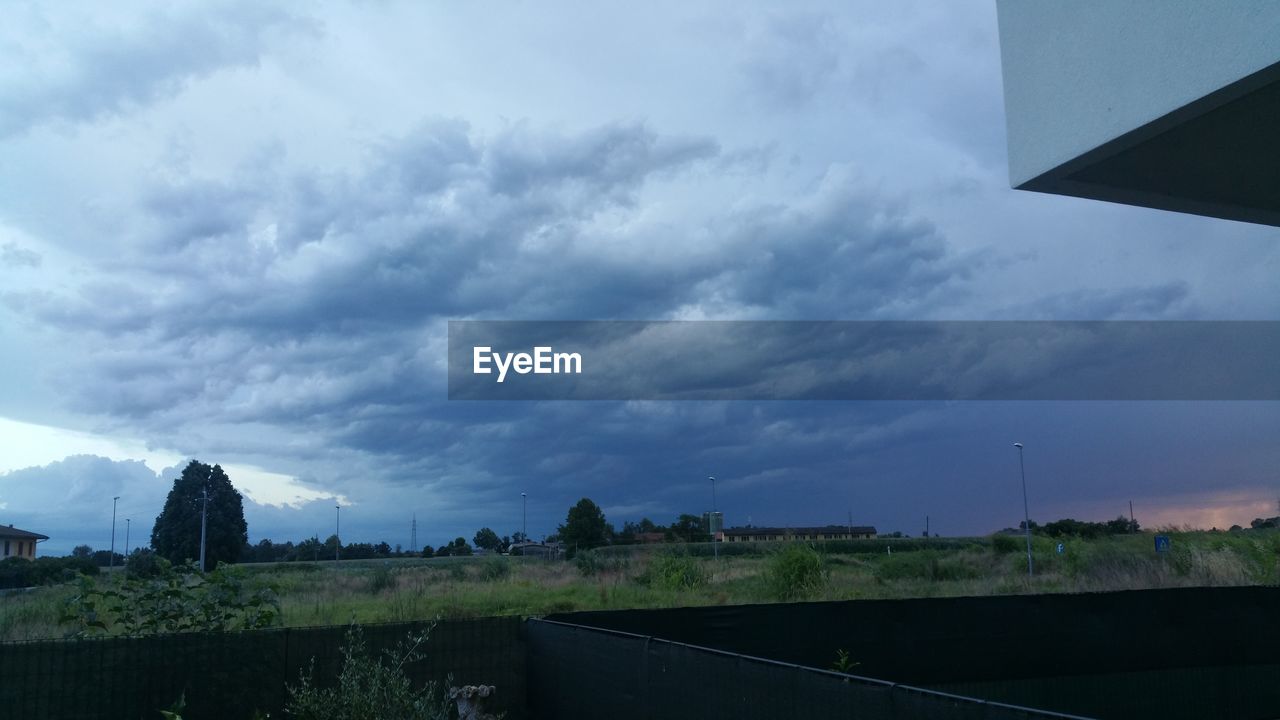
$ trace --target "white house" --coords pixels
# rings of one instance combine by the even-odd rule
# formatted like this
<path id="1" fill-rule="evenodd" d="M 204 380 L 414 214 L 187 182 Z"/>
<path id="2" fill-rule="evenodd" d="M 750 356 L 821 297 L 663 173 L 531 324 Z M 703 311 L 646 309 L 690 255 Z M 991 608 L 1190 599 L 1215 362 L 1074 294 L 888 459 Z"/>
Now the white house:
<path id="1" fill-rule="evenodd" d="M 36 547 L 38 543 L 48 539 L 48 536 L 14 528 L 11 524 L 7 526 L 0 526 L 0 559 L 5 559 L 11 557 L 18 557 L 30 560 L 36 558 Z"/>

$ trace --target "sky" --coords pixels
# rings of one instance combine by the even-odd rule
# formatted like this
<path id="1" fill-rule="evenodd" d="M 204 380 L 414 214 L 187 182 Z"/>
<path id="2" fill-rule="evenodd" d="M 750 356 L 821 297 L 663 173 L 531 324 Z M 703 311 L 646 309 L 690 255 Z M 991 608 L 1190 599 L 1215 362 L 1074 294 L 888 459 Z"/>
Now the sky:
<path id="1" fill-rule="evenodd" d="M 109 547 L 115 496 L 118 542 L 145 543 L 172 481 L 190 458 L 221 464 L 244 495 L 251 542 L 329 535 L 341 504 L 343 540 L 409 545 L 412 516 L 421 542 L 438 545 L 488 525 L 501 535 L 520 530 L 526 492 L 529 535 L 551 534 L 577 499 L 590 496 L 614 523 L 709 510 L 711 475 L 727 525 L 866 524 L 907 533 L 982 534 L 1018 523 L 1023 506 L 1015 441 L 1024 443 L 1031 517 L 1108 520 L 1133 508 L 1142 525 L 1225 526 L 1275 514 L 1280 491 L 1280 402 L 1047 402 L 449 401 L 445 395 L 448 320 L 1280 320 L 1280 243 L 1273 228 L 1009 189 L 995 4 L 981 2 L 689 3 L 119 3 L 7 4 L 0 34 L 0 288 L 0 522 L 49 535 L 42 553 Z"/>

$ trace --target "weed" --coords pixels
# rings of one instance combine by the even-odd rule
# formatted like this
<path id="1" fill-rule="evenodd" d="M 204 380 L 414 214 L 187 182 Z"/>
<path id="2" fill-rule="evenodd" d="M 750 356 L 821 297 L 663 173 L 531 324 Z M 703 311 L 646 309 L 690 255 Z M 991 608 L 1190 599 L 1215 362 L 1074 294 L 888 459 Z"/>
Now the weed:
<path id="1" fill-rule="evenodd" d="M 368 593 L 376 595 L 384 591 L 395 587 L 396 583 L 395 575 L 388 563 L 384 563 L 375 567 L 369 579 L 368 586 Z"/>
<path id="2" fill-rule="evenodd" d="M 766 587 L 771 596 L 782 601 L 805 598 L 816 593 L 826 585 L 828 576 L 821 557 L 812 546 L 801 543 L 791 543 L 775 553 L 768 559 L 765 574 Z"/>
<path id="3" fill-rule="evenodd" d="M 336 687 L 320 688 L 313 683 L 314 659 L 308 672 L 300 675 L 298 686 L 288 686 L 289 698 L 286 708 L 288 715 L 304 720 L 364 720 L 371 717 L 391 717 L 409 720 L 448 720 L 453 714 L 447 697 L 433 682 L 417 689 L 404 671 L 404 665 L 423 659 L 422 645 L 427 641 L 430 629 L 416 635 L 411 633 L 392 650 L 386 651 L 382 657 L 373 656 L 368 652 L 359 626 L 353 624 L 348 631 L 342 650 L 342 666 Z"/>
<path id="4" fill-rule="evenodd" d="M 510 561 L 505 558 L 495 556 L 487 558 L 480 564 L 480 568 L 479 575 L 482 580 L 491 582 L 503 580 L 507 579 L 511 573 L 511 566 Z"/>

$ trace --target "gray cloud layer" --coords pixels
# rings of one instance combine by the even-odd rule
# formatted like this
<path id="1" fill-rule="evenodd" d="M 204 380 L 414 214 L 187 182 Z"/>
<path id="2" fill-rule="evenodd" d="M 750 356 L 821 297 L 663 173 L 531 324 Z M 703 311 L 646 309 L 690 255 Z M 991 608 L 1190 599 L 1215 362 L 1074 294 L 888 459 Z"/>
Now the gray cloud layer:
<path id="1" fill-rule="evenodd" d="M 967 508 L 954 528 L 974 532 L 1009 522 L 977 480 L 991 469 L 956 442 L 1002 448 L 1033 419 L 1057 438 L 1077 438 L 1097 460 L 1064 483 L 1058 500 L 1107 497 L 1110 488 L 1082 480 L 1109 462 L 1106 432 L 1141 423 L 1160 428 L 1150 442 L 1189 451 L 1133 480 L 1138 492 L 1159 493 L 1159 478 L 1176 477 L 1179 490 L 1260 488 L 1265 455 L 1253 451 L 1227 475 L 1206 477 L 1201 460 L 1237 454 L 1254 427 L 1277 429 L 1271 410 L 1215 408 L 1217 423 L 1243 429 L 1221 448 L 1188 441 L 1197 415 L 1194 405 L 1126 411 L 1047 408 L 1048 420 L 1017 406 L 823 406 L 819 404 L 462 404 L 445 401 L 446 319 L 1274 319 L 1280 312 L 1280 253 L 1269 230 L 1009 192 L 1004 171 L 994 14 L 984 4 L 811 4 L 784 11 L 763 5 L 580 12 L 560 6 L 493 20 L 466 8 L 384 4 L 282 10 L 235 4 L 173 9 L 141 6 L 103 16 L 92 5 L 23 8 L 0 39 L 15 66 L 0 81 L 0 310 L 5 338 L 24 351 L 0 360 L 9 377 L 38 377 L 34 389 L 0 395 L 0 414 L 22 420 L 54 413 L 67 425 L 134 437 L 212 462 L 248 462 L 352 498 L 371 540 L 413 508 L 446 539 L 503 514 L 525 489 L 544 529 L 584 494 L 621 513 L 697 511 L 707 473 L 754 494 L 732 504 L 735 522 L 827 522 L 831 503 L 865 506 L 868 522 L 905 526 L 919 497 Z M 260 510 L 260 525 L 295 534 L 328 524 L 323 506 Z M 59 487 L 75 482 L 52 465 L 35 472 Z"/>

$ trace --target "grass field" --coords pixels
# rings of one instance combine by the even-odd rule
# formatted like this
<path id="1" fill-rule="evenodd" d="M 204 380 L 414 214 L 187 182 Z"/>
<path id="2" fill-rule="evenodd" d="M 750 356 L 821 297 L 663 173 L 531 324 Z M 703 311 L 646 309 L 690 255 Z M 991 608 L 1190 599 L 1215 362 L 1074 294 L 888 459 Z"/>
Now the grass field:
<path id="1" fill-rule="evenodd" d="M 1034 546 L 1035 578 L 1027 578 L 1025 546 L 1021 536 L 967 539 L 865 541 L 807 545 L 728 547 L 718 560 L 673 546 L 611 548 L 571 561 L 505 557 L 379 560 L 248 565 L 237 567 L 249 583 L 272 586 L 280 596 L 284 626 L 304 626 L 498 615 L 535 615 L 578 610 L 640 608 L 810 600 L 931 597 L 1054 592 L 1083 592 L 1191 586 L 1224 586 L 1280 583 L 1280 530 L 1234 532 L 1172 532 L 1172 552 L 1156 555 L 1151 533 L 1088 540 L 1066 539 L 1064 554 L 1056 553 L 1057 539 L 1036 536 Z M 69 586 L 54 586 L 0 597 L 0 640 L 21 640 L 63 636 L 58 620 L 60 603 L 75 591 Z"/>

